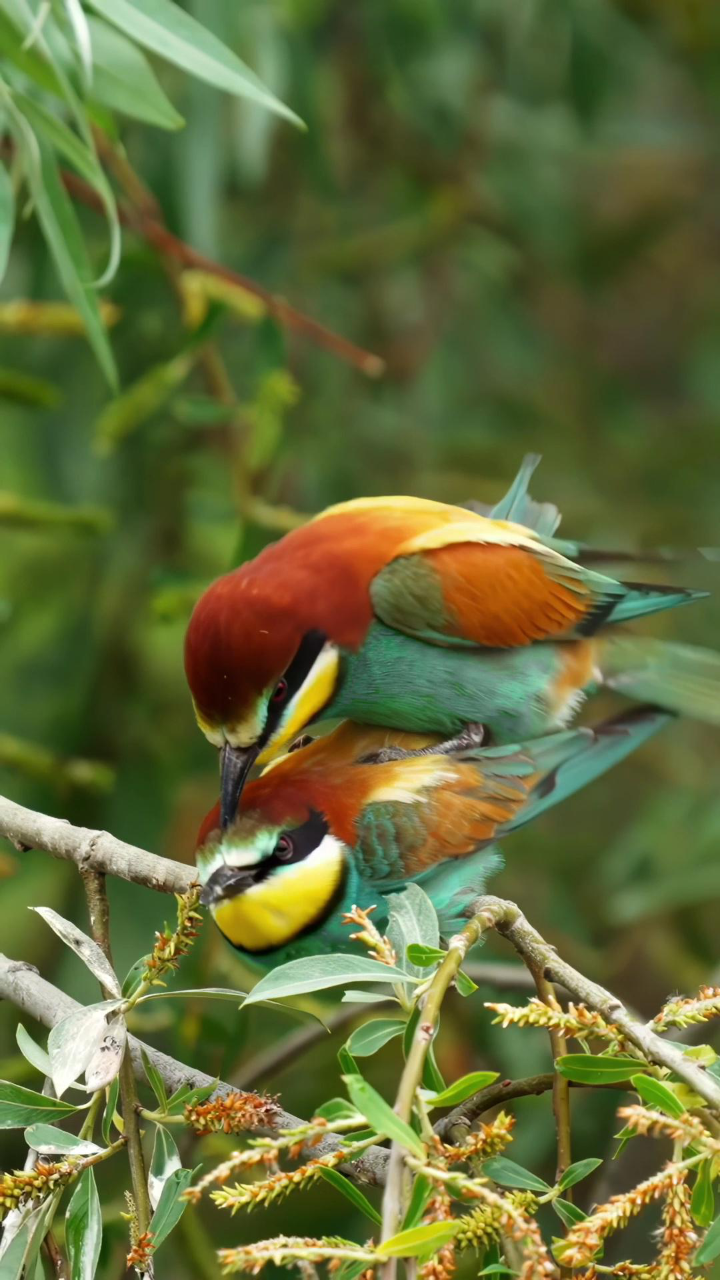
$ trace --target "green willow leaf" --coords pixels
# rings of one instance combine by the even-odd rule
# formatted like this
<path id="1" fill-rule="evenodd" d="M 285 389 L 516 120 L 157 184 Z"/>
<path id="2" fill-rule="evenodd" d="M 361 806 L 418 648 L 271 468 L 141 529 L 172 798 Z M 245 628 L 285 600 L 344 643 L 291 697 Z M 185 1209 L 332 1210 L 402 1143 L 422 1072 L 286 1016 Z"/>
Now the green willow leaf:
<path id="1" fill-rule="evenodd" d="M 572 1203 L 561 1198 L 558 1198 L 552 1201 L 552 1207 L 565 1226 L 569 1228 L 582 1221 L 584 1221 L 587 1216 L 584 1212 Z"/>
<path id="2" fill-rule="evenodd" d="M 717 1217 L 708 1230 L 700 1246 L 695 1255 L 694 1261 L 696 1266 L 703 1266 L 713 1261 L 720 1253 L 720 1217 Z"/>
<path id="3" fill-rule="evenodd" d="M 74 1114 L 83 1109 L 71 1104 L 36 1092 L 19 1085 L 5 1081 L 0 1081 L 0 1129 L 24 1128 L 37 1122 L 58 1119 Z"/>
<path id="4" fill-rule="evenodd" d="M 669 1087 L 650 1076 L 641 1073 L 631 1076 L 631 1082 L 632 1086 L 646 1104 L 657 1108 L 670 1117 L 677 1118 L 685 1114 L 685 1108 Z"/>
<path id="5" fill-rule="evenodd" d="M 145 1049 L 141 1048 L 141 1054 L 144 1070 L 146 1076 L 160 1107 L 163 1112 L 167 1111 L 168 1101 L 168 1097 L 164 1082 L 159 1072 L 151 1060 Z"/>
<path id="6" fill-rule="evenodd" d="M 181 1198 L 183 1191 L 189 1186 L 193 1175 L 190 1169 L 180 1168 L 171 1173 L 165 1182 L 149 1228 L 152 1234 L 154 1247 L 158 1248 L 176 1226 L 187 1206 L 187 1202 Z"/>
<path id="7" fill-rule="evenodd" d="M 499 1077 L 499 1073 L 490 1071 L 480 1071 L 470 1073 L 462 1077 L 441 1092 L 427 1098 L 428 1105 L 432 1107 L 443 1106 L 455 1106 L 496 1081 Z"/>
<path id="8" fill-rule="evenodd" d="M 152 1208 L 156 1209 L 160 1202 L 164 1186 L 170 1176 L 182 1168 L 182 1162 L 175 1141 L 169 1132 L 161 1125 L 157 1124 L 150 1167 L 148 1174 L 148 1192 Z"/>
<path id="9" fill-rule="evenodd" d="M 282 998 L 357 982 L 378 982 L 383 983 L 413 982 L 417 980 L 401 970 L 363 956 L 332 954 L 323 956 L 310 956 L 283 964 L 262 977 L 244 1001 L 243 1007 L 264 1000 Z"/>
<path id="10" fill-rule="evenodd" d="M 359 1075 L 344 1075 L 344 1079 L 352 1102 L 375 1130 L 398 1142 L 420 1158 L 424 1158 L 425 1152 L 424 1145 L 419 1137 L 409 1125 L 397 1115 L 389 1105 L 372 1086 Z"/>
<path id="11" fill-rule="evenodd" d="M 707 1159 L 699 1166 L 691 1200 L 691 1211 L 694 1221 L 701 1227 L 708 1227 L 712 1221 L 714 1214 L 715 1201 L 712 1175 L 713 1159 Z"/>
<path id="12" fill-rule="evenodd" d="M 456 1220 L 420 1225 L 398 1233 L 376 1247 L 379 1257 L 416 1257 L 426 1253 L 435 1251 L 451 1241 L 460 1228 L 460 1222 Z"/>
<path id="13" fill-rule="evenodd" d="M 166 130 L 178 130 L 186 123 L 166 95 L 146 57 L 136 45 L 118 30 L 101 19 L 90 15 L 88 19 L 93 58 L 92 96 L 93 100 L 123 115 Z"/>
<path id="14" fill-rule="evenodd" d="M 110 1085 L 107 1094 L 107 1100 L 103 1114 L 101 1130 L 104 1141 L 106 1145 L 110 1145 L 113 1125 L 117 1106 L 119 1091 L 119 1077 L 116 1076 Z"/>
<path id="15" fill-rule="evenodd" d="M 111 388 L 117 388 L 117 372 L 107 334 L 101 318 L 97 297 L 90 283 L 90 271 L 80 227 L 71 202 L 62 183 L 53 153 L 46 144 L 38 143 L 28 123 L 23 119 L 22 125 L 18 125 L 17 135 L 26 160 L 25 171 L 42 231 L 67 296 L 82 317 L 88 338 L 97 360 Z M 34 162 L 33 147 L 40 154 L 39 170 Z"/>
<path id="16" fill-rule="evenodd" d="M 66 1214 L 66 1229 L 65 1236 L 70 1266 L 70 1280 L 94 1280 L 102 1241 L 102 1218 L 99 1198 L 92 1167 L 84 1171 L 71 1199 Z"/>
<path id="17" fill-rule="evenodd" d="M 575 1082 L 587 1084 L 604 1084 L 629 1080 L 637 1073 L 638 1061 L 629 1057 L 605 1055 L 596 1056 L 580 1053 L 561 1056 L 556 1062 L 556 1066 L 561 1075 Z"/>
<path id="18" fill-rule="evenodd" d="M 419 1225 L 428 1203 L 435 1193 L 435 1184 L 428 1178 L 419 1173 L 414 1180 L 411 1198 L 403 1223 L 403 1230 Z"/>
<path id="19" fill-rule="evenodd" d="M 371 1056 L 391 1040 L 403 1034 L 405 1029 L 405 1021 L 396 1019 L 373 1019 L 357 1029 L 352 1033 L 347 1042 L 347 1048 L 354 1057 L 360 1057 Z"/>
<path id="20" fill-rule="evenodd" d="M 588 1158 L 571 1164 L 565 1171 L 558 1184 L 558 1190 L 563 1191 L 576 1184 L 588 1176 L 602 1164 L 602 1160 L 598 1158 Z"/>
<path id="21" fill-rule="evenodd" d="M 216 88 L 254 101 L 304 129 L 303 122 L 269 90 L 255 74 L 221 41 L 188 13 L 170 0 L 89 0 L 93 9 L 134 41 Z"/>
<path id="22" fill-rule="evenodd" d="M 545 1193 L 551 1190 L 549 1185 L 531 1172 L 515 1162 L 507 1158 L 500 1156 L 485 1161 L 481 1167 L 484 1174 L 500 1185 L 518 1189 L 525 1189 Z"/>
<path id="23" fill-rule="evenodd" d="M 16 1031 L 16 1040 L 18 1047 L 25 1058 L 45 1077 L 50 1076 L 50 1059 L 47 1051 L 37 1044 L 25 1029 L 22 1024 L 18 1024 Z"/>
<path id="24" fill-rule="evenodd" d="M 6 167 L 0 163 L 0 283 L 4 277 L 6 270 L 13 237 L 15 221 L 15 201 L 12 181 Z"/>
<path id="25" fill-rule="evenodd" d="M 27 1128 L 23 1134 L 27 1146 L 43 1155 L 53 1154 L 71 1154 L 75 1156 L 85 1156 L 99 1153 L 102 1149 L 94 1143 L 80 1138 L 76 1135 L 52 1125 L 43 1123 L 37 1123 Z"/>
<path id="26" fill-rule="evenodd" d="M 382 1222 L 381 1216 L 358 1187 L 334 1169 L 330 1168 L 320 1168 L 320 1176 L 342 1194 L 358 1209 L 375 1224 L 380 1226 Z"/>

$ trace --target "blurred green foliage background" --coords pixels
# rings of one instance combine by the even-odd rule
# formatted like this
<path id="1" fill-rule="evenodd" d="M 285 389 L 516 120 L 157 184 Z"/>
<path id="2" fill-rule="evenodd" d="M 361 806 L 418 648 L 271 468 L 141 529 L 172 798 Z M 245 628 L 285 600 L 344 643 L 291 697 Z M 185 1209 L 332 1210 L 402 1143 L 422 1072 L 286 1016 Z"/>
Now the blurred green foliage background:
<path id="1" fill-rule="evenodd" d="M 122 124 L 129 162 L 159 202 L 169 227 L 197 249 L 262 284 L 387 363 L 377 379 L 256 310 L 211 301 L 198 345 L 189 326 L 205 307 L 203 279 L 182 279 L 140 235 L 125 231 L 123 266 L 105 295 L 120 311 L 111 334 L 125 398 L 108 409 L 108 390 L 83 338 L 22 331 L 0 305 L 0 638 L 1 642 L 0 789 L 15 800 L 189 862 L 198 824 L 217 793 L 215 755 L 195 728 L 182 670 L 182 639 L 191 604 L 208 581 L 259 549 L 290 517 L 359 494 L 406 492 L 452 501 L 497 499 L 528 449 L 544 454 L 532 493 L 559 503 L 567 533 L 604 546 L 710 545 L 718 538 L 720 374 L 720 9 L 690 0 L 385 0 L 281 0 L 229 5 L 220 0 L 192 0 L 188 8 L 235 49 L 309 125 L 306 132 L 162 67 L 162 83 L 188 123 L 176 134 Z M 494 889 L 518 902 L 568 959 L 651 1017 L 667 993 L 717 979 L 720 813 L 717 734 L 680 723 L 607 778 L 505 844 L 507 867 Z M 84 924 L 84 904 L 74 867 L 4 848 L 0 865 L 0 946 L 85 1001 L 97 998 L 90 977 L 27 906 L 45 903 Z M 243 1063 L 294 1024 L 263 1009 L 237 1015 L 193 1002 L 154 1006 L 135 1021 L 146 1038 L 206 1070 L 243 1081 Z M 350 1208 L 326 1187 L 248 1221 L 187 1214 L 163 1274 L 212 1275 L 208 1245 L 301 1228 L 363 1233 Z M 448 1077 L 482 1065 L 524 1075 L 549 1061 L 542 1033 L 491 1031 L 478 1003 L 452 1004 L 438 1052 Z M 718 646 L 720 567 L 692 562 L 629 572 L 711 589 L 712 600 L 648 622 L 651 633 Z M 122 972 L 148 947 L 173 905 L 138 887 L 111 883 L 113 949 Z M 300 1115 L 337 1090 L 339 1034 L 267 1082 Z M 25 221 L 16 240 L 0 303 L 61 297 L 36 224 Z M 547 1098 L 522 1102 L 514 1157 L 551 1173 L 555 1142 Z M 615 1100 L 574 1098 L 577 1156 L 611 1152 Z M 246 982 L 238 960 L 208 926 L 181 984 Z M 14 1045 L 15 1014 L 0 1008 L 1 1075 L 27 1079 Z M 642 1171 L 644 1144 L 635 1142 L 602 1188 L 615 1190 Z M 100 272 L 108 243 L 102 218 L 78 209 Z M 398 1072 L 396 1043 L 374 1059 L 370 1078 L 389 1091 Z M 103 1274 L 119 1275 L 123 1225 L 113 1218 Z M 3 1166 L 23 1159 L 20 1134 L 2 1136 Z M 204 1160 L 229 1145 L 218 1138 L 196 1148 Z M 123 1207 L 109 1173 L 109 1217 Z M 511 959 L 494 940 L 487 957 Z"/>

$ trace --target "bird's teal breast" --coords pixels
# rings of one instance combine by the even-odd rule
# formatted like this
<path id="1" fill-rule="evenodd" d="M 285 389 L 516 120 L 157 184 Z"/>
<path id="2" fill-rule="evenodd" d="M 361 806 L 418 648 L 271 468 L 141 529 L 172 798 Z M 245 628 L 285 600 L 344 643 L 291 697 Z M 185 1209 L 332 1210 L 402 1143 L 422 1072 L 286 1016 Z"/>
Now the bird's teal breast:
<path id="1" fill-rule="evenodd" d="M 546 643 L 510 650 L 451 648 L 422 642 L 374 622 L 360 651 L 343 656 L 340 688 L 323 715 L 392 727 L 413 732 L 436 732 L 452 735 L 472 721 L 487 725 L 495 743 L 507 743 L 537 736 L 556 728 L 549 695 L 561 669 L 562 643 Z"/>

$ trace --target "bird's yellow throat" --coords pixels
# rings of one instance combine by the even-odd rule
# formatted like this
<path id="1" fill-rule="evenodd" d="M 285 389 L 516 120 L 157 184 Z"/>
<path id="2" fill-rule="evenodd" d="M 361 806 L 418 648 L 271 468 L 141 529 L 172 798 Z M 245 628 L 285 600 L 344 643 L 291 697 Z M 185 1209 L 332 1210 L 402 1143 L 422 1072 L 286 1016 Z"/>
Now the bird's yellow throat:
<path id="1" fill-rule="evenodd" d="M 211 908 L 215 921 L 222 932 L 233 945 L 251 953 L 261 953 L 287 944 L 326 915 L 342 883 L 344 871 L 343 846 L 329 835 L 308 857 L 279 871 L 232 898 L 221 900 Z"/>

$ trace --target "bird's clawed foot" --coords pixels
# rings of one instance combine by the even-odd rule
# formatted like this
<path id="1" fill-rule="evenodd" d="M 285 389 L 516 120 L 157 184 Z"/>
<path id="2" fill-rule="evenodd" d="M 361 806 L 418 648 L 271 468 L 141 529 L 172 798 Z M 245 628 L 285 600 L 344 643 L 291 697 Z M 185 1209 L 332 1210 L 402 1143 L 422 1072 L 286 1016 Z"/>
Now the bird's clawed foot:
<path id="1" fill-rule="evenodd" d="M 479 723 L 470 723 L 457 735 L 438 744 L 416 749 L 407 749 L 389 746 L 362 758 L 359 763 L 380 764 L 412 758 L 441 754 L 451 755 L 489 745 L 486 727 Z"/>

